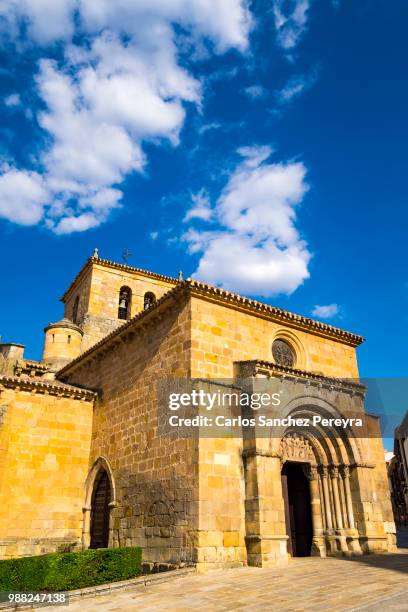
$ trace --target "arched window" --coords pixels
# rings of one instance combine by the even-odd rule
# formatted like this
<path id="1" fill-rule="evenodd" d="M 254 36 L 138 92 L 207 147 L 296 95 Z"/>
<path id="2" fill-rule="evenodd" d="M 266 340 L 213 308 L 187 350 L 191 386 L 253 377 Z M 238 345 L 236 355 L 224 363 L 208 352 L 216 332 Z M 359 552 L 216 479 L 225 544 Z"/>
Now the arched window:
<path id="1" fill-rule="evenodd" d="M 77 323 L 78 315 L 79 297 L 80 296 L 76 296 L 73 308 L 72 315 L 72 321 L 75 323 Z"/>
<path id="2" fill-rule="evenodd" d="M 120 289 L 119 296 L 118 318 L 121 319 L 126 320 L 130 318 L 131 302 L 132 293 L 129 287 L 124 286 Z"/>
<path id="3" fill-rule="evenodd" d="M 147 292 L 144 296 L 144 309 L 147 309 L 154 305 L 155 301 L 156 303 L 156 298 L 155 294 L 151 292 Z"/>
<path id="4" fill-rule="evenodd" d="M 109 504 L 111 500 L 111 489 L 108 474 L 103 468 L 99 472 L 94 482 L 91 504 L 90 544 L 90 548 L 107 548 L 109 543 Z"/>

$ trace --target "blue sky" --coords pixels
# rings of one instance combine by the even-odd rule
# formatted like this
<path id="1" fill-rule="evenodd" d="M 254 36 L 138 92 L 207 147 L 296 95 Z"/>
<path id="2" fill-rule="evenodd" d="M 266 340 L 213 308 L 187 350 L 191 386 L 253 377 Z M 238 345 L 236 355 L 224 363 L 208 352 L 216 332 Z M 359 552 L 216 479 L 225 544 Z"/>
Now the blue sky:
<path id="1" fill-rule="evenodd" d="M 28 357 L 40 358 L 43 327 L 62 315 L 58 299 L 96 245 L 104 258 L 120 261 L 124 247 L 133 251 L 129 264 L 176 276 L 178 271 L 273 304 L 362 334 L 368 341 L 358 350 L 362 376 L 405 376 L 408 281 L 406 270 L 407 175 L 408 41 L 406 34 L 408 6 L 403 0 L 291 0 L 260 0 L 247 4 L 242 0 L 195 0 L 119 0 L 112 11 L 109 0 L 3 1 L 0 8 L 0 244 L 2 263 L 0 314 L 2 340 L 25 343 Z"/>

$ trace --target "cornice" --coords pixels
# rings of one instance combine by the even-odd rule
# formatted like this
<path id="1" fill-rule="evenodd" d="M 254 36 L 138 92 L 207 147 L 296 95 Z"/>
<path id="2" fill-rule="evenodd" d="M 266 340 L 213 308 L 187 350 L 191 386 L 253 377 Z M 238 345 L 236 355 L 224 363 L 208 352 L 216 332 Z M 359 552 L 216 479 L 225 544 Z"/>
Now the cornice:
<path id="1" fill-rule="evenodd" d="M 361 394 L 365 394 L 366 388 L 363 384 L 348 379 L 329 377 L 304 370 L 297 369 L 284 366 L 271 362 L 263 360 L 243 360 L 241 361 L 235 361 L 234 364 L 245 367 L 251 372 L 251 376 L 261 375 L 272 376 L 273 375 L 288 379 L 304 379 L 315 384 L 321 384 L 322 386 L 334 388 L 345 388 Z"/>
<path id="2" fill-rule="evenodd" d="M 17 389 L 39 393 L 53 395 L 61 397 L 71 397 L 69 398 L 92 401 L 96 398 L 97 394 L 93 391 L 65 384 L 58 381 L 41 379 L 28 377 L 8 376 L 0 376 L 0 388 Z"/>

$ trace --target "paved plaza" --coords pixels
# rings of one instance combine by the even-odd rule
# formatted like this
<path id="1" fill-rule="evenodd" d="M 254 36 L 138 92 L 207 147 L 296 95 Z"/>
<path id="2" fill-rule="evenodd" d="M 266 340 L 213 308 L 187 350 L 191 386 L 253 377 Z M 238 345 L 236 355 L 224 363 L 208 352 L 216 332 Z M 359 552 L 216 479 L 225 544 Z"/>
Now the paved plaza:
<path id="1" fill-rule="evenodd" d="M 373 555 L 350 559 L 295 558 L 286 568 L 262 569 L 251 567 L 216 571 L 203 575 L 193 575 L 138 589 L 121 591 L 105 596 L 73 601 L 69 607 L 69 612 L 80 611 L 120 611 L 141 610 L 145 612 L 189 612 L 195 610 L 205 610 L 209 612 L 243 610 L 248 611 L 269 610 L 291 612 L 308 610 L 323 611 L 369 610 L 373 611 L 408 611 L 408 549 L 399 549 L 396 554 Z M 46 608 L 61 612 L 61 608 Z"/>

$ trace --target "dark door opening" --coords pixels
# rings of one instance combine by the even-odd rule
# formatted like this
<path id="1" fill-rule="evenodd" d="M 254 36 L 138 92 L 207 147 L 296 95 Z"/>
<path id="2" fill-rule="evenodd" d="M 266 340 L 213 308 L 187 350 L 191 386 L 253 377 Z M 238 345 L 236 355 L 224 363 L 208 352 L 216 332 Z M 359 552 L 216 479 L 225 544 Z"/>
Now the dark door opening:
<path id="1" fill-rule="evenodd" d="M 288 462 L 283 466 L 282 473 L 282 487 L 285 505 L 285 516 L 288 539 L 288 552 L 293 556 L 299 557 L 310 556 L 313 536 L 309 482 L 303 471 L 304 464 Z"/>
<path id="2" fill-rule="evenodd" d="M 95 481 L 92 499 L 91 511 L 90 540 L 90 548 L 107 548 L 109 540 L 109 504 L 111 495 L 111 491 L 109 479 L 107 473 L 103 470 L 98 475 Z"/>

